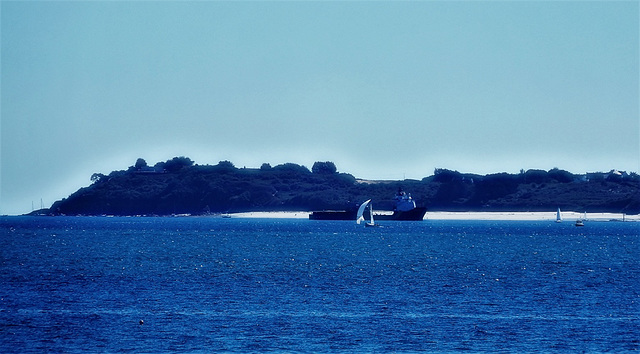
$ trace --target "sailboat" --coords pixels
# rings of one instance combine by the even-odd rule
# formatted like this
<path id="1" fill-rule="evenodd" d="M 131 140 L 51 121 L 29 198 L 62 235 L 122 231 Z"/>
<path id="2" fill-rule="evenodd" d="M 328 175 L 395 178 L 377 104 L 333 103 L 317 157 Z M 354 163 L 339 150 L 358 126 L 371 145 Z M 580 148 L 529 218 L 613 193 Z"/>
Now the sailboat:
<path id="1" fill-rule="evenodd" d="M 371 202 L 371 198 L 363 203 L 362 204 L 359 208 L 357 214 L 356 223 L 359 224 L 363 221 L 365 220 L 363 214 L 367 207 L 369 207 L 370 221 L 365 223 L 365 226 L 369 227 L 372 226 L 377 226 L 374 221 L 373 215 L 373 211 Z"/>
<path id="2" fill-rule="evenodd" d="M 584 216 L 581 220 L 579 217 L 576 221 L 575 226 L 584 226 L 584 220 L 586 220 L 586 211 L 584 212 Z"/>
<path id="3" fill-rule="evenodd" d="M 556 218 L 556 223 L 558 223 L 562 222 L 562 217 L 561 213 L 560 208 L 557 209 Z"/>

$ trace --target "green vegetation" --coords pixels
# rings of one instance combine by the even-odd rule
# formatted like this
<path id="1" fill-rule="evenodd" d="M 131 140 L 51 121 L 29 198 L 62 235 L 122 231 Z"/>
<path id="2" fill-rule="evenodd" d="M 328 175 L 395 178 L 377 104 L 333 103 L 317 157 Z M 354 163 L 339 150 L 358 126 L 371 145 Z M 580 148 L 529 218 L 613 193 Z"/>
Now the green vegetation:
<path id="1" fill-rule="evenodd" d="M 412 194 L 419 205 L 427 206 L 431 210 L 468 211 L 551 211 L 559 207 L 566 210 L 636 214 L 640 212 L 640 178 L 637 174 L 614 171 L 577 175 L 555 168 L 549 171 L 537 170 L 522 171 L 518 174 L 501 173 L 483 176 L 436 168 L 434 175 L 420 180 L 388 181 L 362 181 L 349 174 L 339 172 L 333 162 L 315 162 L 311 170 L 303 166 L 291 163 L 273 166 L 265 162 L 259 169 L 238 168 L 228 161 L 222 161 L 215 165 L 198 165 L 186 157 L 176 157 L 150 167 L 144 159 L 139 159 L 126 170 L 112 172 L 108 175 L 97 173 L 91 176 L 92 184 L 55 203 L 49 211 L 55 215 L 144 215 L 201 214 L 252 211 L 303 211 L 350 208 L 369 198 L 375 199 L 377 209 L 392 209 L 392 198 L 399 187 Z"/>

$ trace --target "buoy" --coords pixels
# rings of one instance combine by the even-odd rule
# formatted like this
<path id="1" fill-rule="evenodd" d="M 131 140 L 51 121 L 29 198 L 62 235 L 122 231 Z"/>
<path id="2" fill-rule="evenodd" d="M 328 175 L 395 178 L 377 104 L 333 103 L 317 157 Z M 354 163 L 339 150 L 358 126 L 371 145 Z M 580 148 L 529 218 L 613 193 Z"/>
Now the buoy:
<path id="1" fill-rule="evenodd" d="M 140 325 L 143 325 L 144 323 L 143 319 L 142 321 L 141 319 L 139 322 Z"/>

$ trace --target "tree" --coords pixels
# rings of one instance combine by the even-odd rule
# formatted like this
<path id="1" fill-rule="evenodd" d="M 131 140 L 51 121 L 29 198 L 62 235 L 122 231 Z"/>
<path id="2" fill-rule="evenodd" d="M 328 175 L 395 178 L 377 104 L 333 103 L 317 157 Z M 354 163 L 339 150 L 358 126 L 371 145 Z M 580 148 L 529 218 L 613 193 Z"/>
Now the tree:
<path id="1" fill-rule="evenodd" d="M 452 182 L 458 180 L 462 180 L 462 174 L 459 172 L 441 168 L 436 168 L 434 171 L 434 182 L 447 183 Z"/>
<path id="2" fill-rule="evenodd" d="M 234 173 L 237 169 L 233 163 L 227 160 L 223 160 L 225 161 L 218 161 L 220 162 L 216 165 L 212 167 L 212 171 L 215 171 L 221 173 Z"/>
<path id="3" fill-rule="evenodd" d="M 99 183 L 105 181 L 107 176 L 101 173 L 94 173 L 91 177 L 91 181 L 94 183 Z"/>
<path id="4" fill-rule="evenodd" d="M 555 179 L 557 181 L 561 183 L 569 183 L 573 181 L 574 180 L 574 176 L 570 172 L 563 170 L 561 170 L 556 167 L 550 170 L 549 169 L 548 175 L 551 179 Z"/>
<path id="5" fill-rule="evenodd" d="M 184 167 L 189 167 L 193 165 L 194 163 L 191 159 L 187 157 L 182 156 L 180 157 L 174 157 L 173 159 L 166 161 L 165 166 L 164 164 L 164 169 L 170 172 L 174 172 L 179 170 L 183 168 Z"/>
<path id="6" fill-rule="evenodd" d="M 318 161 L 313 164 L 312 168 L 312 172 L 316 174 L 334 174 L 338 171 L 334 163 L 329 161 L 323 162 Z"/>
<path id="7" fill-rule="evenodd" d="M 524 174 L 524 183 L 535 183 L 539 184 L 546 183 L 548 182 L 550 178 L 548 175 L 547 171 L 534 169 L 528 169 Z"/>
<path id="8" fill-rule="evenodd" d="M 227 160 L 223 160 L 225 161 L 219 161 L 218 165 L 217 166 L 224 169 L 234 170 L 236 168 L 233 163 Z"/>
<path id="9" fill-rule="evenodd" d="M 269 163 L 263 163 L 260 168 L 260 170 L 265 171 L 271 170 L 272 167 L 271 166 Z"/>
<path id="10" fill-rule="evenodd" d="M 284 164 L 278 165 L 274 167 L 273 168 L 274 171 L 283 172 L 293 174 L 302 174 L 302 175 L 310 173 L 310 171 L 304 166 L 293 163 L 286 163 Z"/>
<path id="11" fill-rule="evenodd" d="M 147 163 L 144 159 L 140 158 L 138 158 L 134 166 L 136 170 L 140 170 L 144 168 L 148 167 Z"/>

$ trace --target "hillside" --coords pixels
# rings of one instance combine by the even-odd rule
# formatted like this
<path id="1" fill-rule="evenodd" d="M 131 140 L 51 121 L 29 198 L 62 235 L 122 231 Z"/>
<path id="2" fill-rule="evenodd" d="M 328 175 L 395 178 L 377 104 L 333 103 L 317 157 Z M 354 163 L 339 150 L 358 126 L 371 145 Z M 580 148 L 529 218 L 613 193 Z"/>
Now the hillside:
<path id="1" fill-rule="evenodd" d="M 482 176 L 437 168 L 433 175 L 419 180 L 387 181 L 362 181 L 347 173 L 339 173 L 332 162 L 316 162 L 311 170 L 303 166 L 289 163 L 272 167 L 265 163 L 259 169 L 237 168 L 230 162 L 222 161 L 216 165 L 197 165 L 187 157 L 178 157 L 151 167 L 142 158 L 127 170 L 115 171 L 108 175 L 96 174 L 92 176 L 92 184 L 75 192 L 67 198 L 54 203 L 47 213 L 55 215 L 154 215 L 222 213 L 248 211 L 304 211 L 349 208 L 369 198 L 375 200 L 377 209 L 392 209 L 391 199 L 399 187 L 411 194 L 418 204 L 426 206 L 431 210 L 450 211 L 550 211 L 559 207 L 565 210 L 638 214 L 640 210 L 640 177 L 634 173 L 629 174 L 616 171 L 576 175 L 559 169 L 522 171 L 518 174 L 502 173 Z"/>

